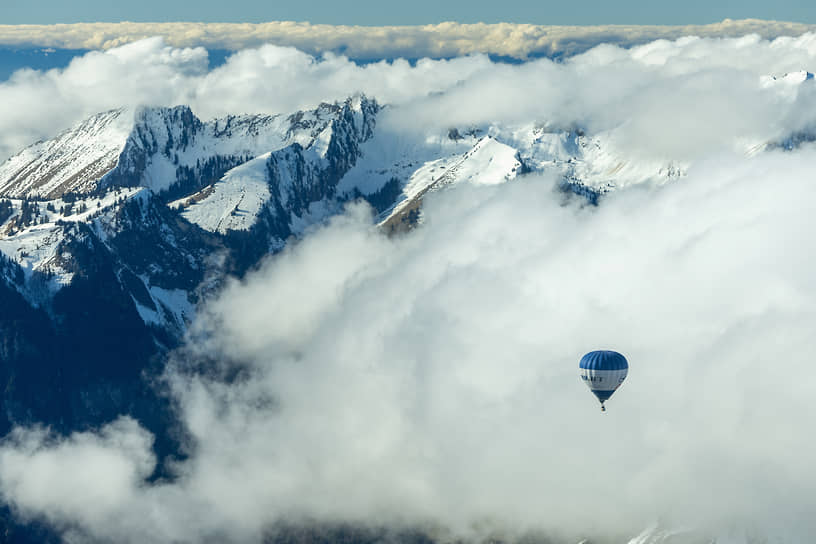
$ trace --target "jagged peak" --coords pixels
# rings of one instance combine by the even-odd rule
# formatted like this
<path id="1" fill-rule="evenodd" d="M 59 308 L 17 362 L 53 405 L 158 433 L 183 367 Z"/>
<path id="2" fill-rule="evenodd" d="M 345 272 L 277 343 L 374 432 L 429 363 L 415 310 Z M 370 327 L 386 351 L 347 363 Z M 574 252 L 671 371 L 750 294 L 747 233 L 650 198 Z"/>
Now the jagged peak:
<path id="1" fill-rule="evenodd" d="M 107 110 L 88 117 L 54 138 L 31 146 L 0 165 L 0 196 L 54 199 L 68 192 L 86 194 L 105 187 L 143 185 L 157 192 L 174 185 L 177 167 L 194 167 L 215 155 L 222 155 L 240 161 L 295 143 L 308 148 L 328 129 L 330 133 L 337 130 L 342 134 L 352 132 L 362 139 L 370 138 L 379 104 L 361 92 L 342 101 L 320 104 L 316 108 L 297 112 L 290 115 L 246 114 L 232 115 L 203 122 L 197 117 L 189 105 L 164 106 L 144 105 Z"/>
<path id="2" fill-rule="evenodd" d="M 135 110 L 138 115 L 149 115 L 153 114 L 166 115 L 174 115 L 178 114 L 189 115 L 193 115 L 192 111 L 190 106 L 185 104 L 178 104 L 174 106 L 159 106 L 142 104 L 136 107 Z"/>
<path id="3" fill-rule="evenodd" d="M 381 107 L 375 98 L 369 98 L 364 92 L 357 92 L 346 99 L 345 104 L 346 106 L 355 111 L 362 111 L 368 109 L 379 110 Z"/>
<path id="4" fill-rule="evenodd" d="M 171 127 L 176 126 L 180 128 L 186 128 L 190 129 L 194 132 L 198 131 L 203 124 L 199 118 L 194 114 L 189 105 L 179 105 L 171 107 L 147 106 L 142 105 L 136 108 L 134 112 L 134 123 L 132 135 L 137 133 L 145 128 L 152 129 L 159 127 Z"/>
<path id="5" fill-rule="evenodd" d="M 77 123 L 72 127 L 63 132 L 77 129 L 76 128 L 90 124 L 97 120 L 115 119 L 126 114 L 130 109 L 126 107 L 120 107 L 118 108 L 114 108 L 96 113 Z"/>

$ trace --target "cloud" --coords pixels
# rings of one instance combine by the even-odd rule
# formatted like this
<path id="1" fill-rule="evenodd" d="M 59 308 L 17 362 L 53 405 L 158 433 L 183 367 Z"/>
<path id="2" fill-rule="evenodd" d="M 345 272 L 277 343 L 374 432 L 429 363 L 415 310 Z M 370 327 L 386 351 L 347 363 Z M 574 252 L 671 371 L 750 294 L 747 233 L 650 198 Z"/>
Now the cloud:
<path id="1" fill-rule="evenodd" d="M 689 175 L 659 188 L 633 188 L 608 195 L 599 207 L 583 206 L 555 191 L 556 180 L 538 174 L 499 186 L 463 186 L 428 197 L 424 225 L 404 237 L 385 238 L 371 226 L 370 210 L 357 206 L 311 233 L 203 307 L 187 346 L 169 363 L 166 378 L 191 439 L 189 459 L 173 463 L 174 481 L 147 481 L 155 465 L 149 433 L 126 417 L 98 431 L 59 437 L 38 428 L 16 430 L 0 444 L 0 491 L 19 515 L 46 519 L 76 540 L 259 542 L 276 523 L 348 522 L 374 526 L 417 527 L 452 539 L 541 532 L 570 539 L 631 537 L 655 520 L 720 535 L 745 531 L 802 541 L 815 532 L 810 425 L 816 264 L 811 248 L 814 148 L 745 156 L 744 142 L 764 142 L 813 124 L 814 86 L 763 87 L 760 77 L 810 67 L 816 54 L 813 34 L 797 38 L 679 39 L 625 49 L 603 45 L 559 64 L 544 59 L 517 66 L 493 64 L 484 56 L 360 66 L 340 56 L 314 57 L 294 49 L 266 46 L 237 53 L 221 68 L 207 72 L 204 49 L 176 49 L 156 38 L 84 56 L 62 72 L 21 72 L 0 88 L 0 104 L 22 105 L 31 91 L 64 119 L 113 102 L 189 103 L 204 116 L 235 110 L 280 111 L 361 90 L 390 104 L 377 130 L 411 140 L 443 127 L 469 123 L 540 123 L 606 132 L 613 145 L 639 160 L 668 157 L 689 160 Z M 576 375 L 580 355 L 595 348 L 617 348 L 631 360 L 631 375 L 603 415 Z M 189 363 L 198 354 L 241 372 L 221 373 Z M 21 126 L 46 127 L 45 115 L 29 112 L 16 119 Z"/>
<path id="2" fill-rule="evenodd" d="M 237 113 L 290 113 L 299 109 L 314 107 L 322 101 L 342 100 L 358 91 L 365 91 L 383 101 L 396 103 L 430 92 L 440 92 L 492 65 L 486 57 L 480 56 L 441 61 L 421 61 L 412 67 L 407 61 L 385 62 L 361 66 L 345 58 L 332 55 L 316 58 L 292 48 L 269 46 L 239 52 L 229 58 L 226 65 L 207 71 L 207 52 L 203 48 L 177 49 L 167 45 L 161 38 L 151 38 L 102 52 L 91 52 L 75 59 L 63 70 L 38 71 L 26 69 L 15 72 L 10 79 L 0 84 L 0 161 L 35 141 L 48 138 L 95 113 L 118 107 L 143 105 L 158 106 L 191 105 L 196 113 L 206 119 Z"/>
<path id="3" fill-rule="evenodd" d="M 217 467 L 243 436 L 251 436 L 259 461 L 246 472 L 278 483 L 282 505 L 261 490 L 257 499 L 271 510 L 336 519 L 432 522 L 466 532 L 479 523 L 514 529 L 539 529 L 581 538 L 599 533 L 632 534 L 656 518 L 722 532 L 732 525 L 804 535 L 812 531 L 810 490 L 816 482 L 800 473 L 808 465 L 812 439 L 799 433 L 813 387 L 790 376 L 807 375 L 807 355 L 813 347 L 813 257 L 800 250 L 810 237 L 809 172 L 816 155 L 812 150 L 794 155 L 772 154 L 749 161 L 717 160 L 700 165 L 681 182 L 655 193 L 627 192 L 613 196 L 599 209 L 560 205 L 551 180 L 535 178 L 493 189 L 464 188 L 431 201 L 423 229 L 392 242 L 372 232 L 365 219 L 343 218 L 310 237 L 243 283 L 228 289 L 211 309 L 216 317 L 208 333 L 223 353 L 253 366 L 252 380 L 189 404 L 199 441 L 217 444 L 210 459 Z M 575 367 L 582 353 L 598 347 L 620 348 L 632 361 L 632 377 L 612 402 L 610 418 L 601 417 L 594 399 L 578 384 Z M 294 300 L 304 300 L 302 311 L 287 313 Z M 262 310 L 247 316 L 250 299 Z"/>
<path id="4" fill-rule="evenodd" d="M 161 105 L 184 103 L 189 101 L 190 82 L 207 74 L 207 52 L 203 49 L 175 49 L 165 46 L 160 39 L 149 39 L 105 52 L 91 52 L 73 60 L 65 70 L 38 71 L 26 69 L 15 72 L 10 79 L 0 84 L 0 128 L 3 132 L 0 142 L 0 161 L 35 141 L 53 137 L 60 131 L 93 114 L 115 108 L 140 104 Z"/>
<path id="5" fill-rule="evenodd" d="M 539 122 L 563 126 L 578 125 L 595 133 L 615 128 L 619 146 L 674 159 L 686 158 L 710 151 L 707 147 L 739 138 L 756 143 L 778 137 L 794 124 L 806 128 L 813 122 L 813 91 L 807 86 L 797 89 L 763 88 L 760 77 L 811 68 L 816 58 L 816 34 L 766 41 L 756 36 L 733 39 L 682 38 L 675 41 L 659 41 L 627 49 L 605 44 L 559 63 L 543 59 L 519 65 L 495 64 L 483 55 L 434 60 L 380 62 L 362 65 L 332 53 L 316 57 L 292 48 L 269 45 L 237 52 L 218 68 L 208 71 L 207 52 L 204 48 L 177 49 L 156 37 L 76 58 L 64 70 L 20 70 L 0 86 L 0 160 L 39 139 L 49 138 L 94 113 L 121 106 L 187 104 L 204 119 L 238 113 L 288 113 L 326 101 L 341 100 L 360 90 L 394 107 L 382 122 L 395 124 L 397 132 L 424 132 L 429 128 L 500 122 Z M 698 115 L 684 115 L 690 109 L 700 110 Z"/>
<path id="6" fill-rule="evenodd" d="M 727 20 L 706 25 L 664 26 L 630 25 L 582 26 L 550 26 L 505 23 L 491 24 L 463 24 L 452 22 L 418 26 L 386 26 L 382 27 L 325 25 L 285 21 L 256 24 L 242 23 L 199 23 L 185 22 L 163 23 L 93 23 L 50 25 L 0 25 L 0 44 L 19 47 L 54 47 L 76 49 L 108 49 L 153 36 L 161 36 L 173 47 L 200 47 L 233 50 L 258 47 L 267 44 L 295 47 L 310 54 L 320 54 L 326 51 L 339 52 L 357 59 L 452 57 L 477 53 L 485 53 L 521 59 L 538 56 L 567 56 L 582 52 L 602 43 L 628 47 L 661 39 L 674 39 L 691 35 L 703 37 L 735 37 L 755 34 L 764 38 L 799 35 L 816 30 L 816 25 L 762 20 Z"/>
<path id="7" fill-rule="evenodd" d="M 366 209 L 355 207 L 230 287 L 205 310 L 191 350 L 246 365 L 241 379 L 230 382 L 174 366 L 167 375 L 194 443 L 192 457 L 176 466 L 178 481 L 149 484 L 142 480 L 152 466 L 145 432 L 127 419 L 115 423 L 98 437 L 84 433 L 58 440 L 38 430 L 17 430 L 0 451 L 0 479 L 5 499 L 27 515 L 42 516 L 94 538 L 127 541 L 224 540 L 257 542 L 274 523 L 313 520 L 444 529 L 460 536 L 540 531 L 572 538 L 633 535 L 656 519 L 715 534 L 742 529 L 799 540 L 813 532 L 812 436 L 805 432 L 813 390 L 810 376 L 816 261 L 807 250 L 812 229 L 812 168 L 816 155 L 812 149 L 789 154 L 767 153 L 749 160 L 713 160 L 694 167 L 687 178 L 655 191 L 625 191 L 611 196 L 598 208 L 562 203 L 550 178 L 530 177 L 498 187 L 463 187 L 431 198 L 423 227 L 403 238 L 387 239 L 371 228 Z M 594 348 L 618 348 L 630 358 L 631 374 L 604 414 L 576 376 L 577 360 Z M 68 501 L 58 490 L 82 489 Z"/>
<path id="8" fill-rule="evenodd" d="M 130 500 L 153 470 L 155 460 L 152 451 L 152 437 L 132 419 L 125 417 L 102 428 L 98 433 L 82 432 L 65 439 L 53 436 L 48 430 L 39 428 L 25 430 L 17 429 L 4 438 L 3 448 L 0 452 L 0 461 L 3 499 L 12 500 L 24 513 L 33 509 L 62 528 L 77 523 L 91 526 L 102 523 L 115 511 L 116 506 Z"/>

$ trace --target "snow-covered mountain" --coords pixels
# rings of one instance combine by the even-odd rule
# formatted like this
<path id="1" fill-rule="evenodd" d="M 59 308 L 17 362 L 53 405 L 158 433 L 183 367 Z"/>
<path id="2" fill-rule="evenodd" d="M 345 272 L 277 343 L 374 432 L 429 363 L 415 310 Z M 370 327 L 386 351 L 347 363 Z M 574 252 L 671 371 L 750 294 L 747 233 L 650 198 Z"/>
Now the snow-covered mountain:
<path id="1" fill-rule="evenodd" d="M 114 186 L 144 186 L 157 193 L 174 188 L 178 191 L 188 190 L 191 178 L 197 183 L 218 179 L 223 172 L 263 153 L 296 143 L 308 148 L 327 126 L 341 114 L 342 106 L 335 104 L 324 104 L 312 111 L 297 113 L 289 116 L 239 115 L 202 122 L 192 112 L 189 107 L 121 109 L 100 113 L 67 130 L 52 140 L 34 144 L 0 165 L 0 196 L 18 198 L 53 199 L 68 193 L 87 194 Z M 358 106 L 367 100 L 362 98 L 357 100 Z"/>
<path id="2" fill-rule="evenodd" d="M 380 123 L 388 108 L 361 94 L 342 101 L 284 115 L 241 114 L 201 121 L 188 106 L 125 108 L 99 113 L 47 141 L 31 145 L 0 165 L 0 327 L 0 378 L 4 386 L 2 433 L 16 423 L 44 422 L 58 429 L 76 429 L 100 424 L 122 413 L 133 415 L 157 436 L 160 453 L 178 451 L 167 399 L 144 379 L 181 340 L 200 303 L 230 277 L 241 276 L 315 224 L 341 211 L 347 202 L 364 198 L 376 211 L 375 220 L 386 234 L 404 232 L 421 223 L 426 196 L 462 184 L 485 185 L 509 183 L 525 175 L 547 173 L 546 179 L 559 179 L 558 188 L 596 205 L 605 193 L 634 186 L 670 184 L 683 176 L 689 165 L 680 161 L 634 158 L 618 149 L 615 130 L 591 134 L 581 127 L 554 125 L 540 118 L 517 124 L 494 123 L 459 126 L 407 137 Z M 701 543 L 697 534 L 653 528 L 631 539 L 630 544 Z M 775 148 L 789 149 L 816 139 L 807 131 L 748 149 L 752 154 Z M 813 83 L 813 75 L 805 71 L 762 81 L 771 89 Z"/>
<path id="3" fill-rule="evenodd" d="M 581 195 L 594 204 L 605 192 L 643 184 L 659 185 L 684 176 L 688 163 L 628 156 L 617 147 L 615 130 L 592 134 L 577 126 L 559 126 L 537 118 L 521 124 L 490 123 L 461 126 L 410 137 L 389 128 L 378 129 L 377 122 L 385 110 L 373 99 L 359 95 L 338 103 L 322 104 L 311 110 L 277 115 L 236 114 L 203 122 L 186 106 L 125 108 L 99 113 L 47 141 L 35 143 L 0 165 L 0 252 L 7 257 L 7 285 L 34 306 L 52 314 L 54 297 L 86 272 L 85 256 L 65 249 L 81 240 L 106 253 L 111 269 L 144 325 L 172 338 L 182 334 L 200 296 L 229 274 L 242 274 L 268 253 L 280 250 L 290 236 L 298 236 L 311 225 L 339 212 L 347 201 L 363 198 L 378 211 L 377 220 L 387 233 L 406 230 L 421 221 L 423 197 L 460 183 L 489 184 L 506 182 L 529 173 L 544 173 L 561 180 L 560 189 Z M 814 81 L 809 71 L 764 78 L 761 84 L 777 92 Z M 752 153 L 776 147 L 791 148 L 813 139 L 808 131 L 750 149 Z"/>
<path id="4" fill-rule="evenodd" d="M 168 399 L 146 378 L 180 342 L 198 306 L 229 277 L 241 276 L 313 225 L 341 211 L 346 202 L 364 198 L 376 211 L 376 221 L 386 233 L 403 232 L 422 222 L 422 202 L 428 195 L 461 184 L 485 185 L 507 183 L 529 174 L 544 173 L 564 191 L 597 203 L 602 194 L 636 185 L 669 183 L 683 176 L 688 164 L 670 160 L 644 160 L 619 151 L 614 131 L 590 134 L 580 127 L 551 125 L 545 118 L 517 124 L 490 123 L 451 127 L 408 137 L 382 121 L 389 109 L 362 95 L 286 115 L 252 115 L 241 112 L 220 119 L 200 120 L 188 106 L 125 108 L 99 113 L 47 141 L 35 143 L 0 165 L 0 328 L 0 379 L 4 385 L 2 433 L 17 423 L 42 422 L 62 431 L 98 425 L 120 414 L 131 414 L 156 435 L 159 454 L 178 451 L 180 437 L 174 432 Z M 634 543 L 674 542 L 654 534 Z"/>
<path id="5" fill-rule="evenodd" d="M 427 162 L 411 174 L 394 204 L 383 212 L 380 217 L 382 227 L 389 233 L 406 229 L 416 222 L 424 194 L 458 183 L 493 184 L 508 181 L 525 172 L 526 168 L 517 150 L 489 136 L 485 136 L 477 141 L 472 148 L 461 155 L 448 156 Z"/>
<path id="6" fill-rule="evenodd" d="M 86 193 L 95 188 L 97 181 L 113 168 L 128 136 L 129 128 L 126 110 L 114 110 L 96 115 L 62 133 L 52 140 L 34 144 L 0 165 L 0 195 L 15 198 L 30 197 L 56 198 L 69 191 Z"/>
<path id="7" fill-rule="evenodd" d="M 379 105 L 363 97 L 355 97 L 332 111 L 334 117 L 325 116 L 326 105 L 313 112 L 292 116 L 294 127 L 288 129 L 278 146 L 226 172 L 222 177 L 195 193 L 170 202 L 172 208 L 180 210 L 182 217 L 206 230 L 226 235 L 229 231 L 249 231 L 260 221 L 271 221 L 278 229 L 275 239 L 271 240 L 273 249 L 281 247 L 285 238 L 336 211 L 337 184 L 360 157 L 360 145 L 372 136 Z M 309 138 L 303 138 L 304 126 L 309 132 Z"/>
<path id="8" fill-rule="evenodd" d="M 718 534 L 712 534 L 686 527 L 670 528 L 655 524 L 629 540 L 627 544 L 750 544 L 762 542 L 780 542 L 784 540 L 770 540 L 764 537 L 759 533 L 735 527 L 722 531 Z"/>
<path id="9" fill-rule="evenodd" d="M 562 187 L 594 200 L 607 190 L 643 182 L 662 183 L 683 173 L 683 165 L 638 162 L 616 154 L 607 134 L 590 136 L 575 128 L 563 129 L 536 122 L 521 126 L 494 125 L 458 127 L 417 140 L 396 137 L 392 131 L 376 131 L 380 105 L 363 95 L 288 115 L 238 115 L 201 122 L 188 107 L 121 109 L 98 114 L 50 140 L 32 145 L 0 165 L 0 197 L 6 197 L 0 211 L 0 250 L 18 265 L 25 280 L 15 288 L 36 306 L 46 306 L 57 291 L 71 284 L 81 265 L 63 249 L 76 231 L 85 228 L 114 256 L 118 276 L 125 270 L 134 273 L 152 298 L 132 296 L 145 324 L 182 331 L 195 306 L 195 283 L 206 275 L 205 255 L 194 256 L 178 243 L 181 230 L 196 247 L 210 246 L 209 254 L 222 254 L 226 269 L 215 274 L 242 273 L 266 254 L 281 249 L 287 238 L 339 211 L 345 201 L 364 197 L 381 213 L 378 219 L 387 231 L 402 230 L 418 222 L 423 195 L 460 183 L 490 184 L 503 182 L 528 172 L 554 172 L 562 178 Z M 115 249 L 118 241 L 152 224 L 155 247 L 142 246 L 138 252 L 149 266 L 132 264 L 133 253 L 121 254 Z M 181 273 L 158 265 L 159 251 L 186 256 L 185 262 L 192 263 L 188 284 L 182 285 L 167 280 Z M 153 222 L 127 221 L 123 215 L 135 206 Z"/>
<path id="10" fill-rule="evenodd" d="M 338 104 L 322 104 L 313 110 L 278 116 L 240 115 L 202 122 L 187 107 L 124 109 L 99 114 L 49 140 L 33 145 L 0 165 L 0 320 L 0 380 L 5 385 L 0 426 L 4 435 L 14 423 L 42 422 L 62 431 L 96 425 L 124 412 L 136 416 L 156 433 L 159 452 L 177 451 L 177 436 L 171 432 L 169 402 L 145 377 L 181 339 L 199 301 L 231 275 L 242 275 L 265 255 L 282 247 L 286 239 L 341 204 L 334 186 L 359 157 L 359 146 L 373 134 L 379 104 L 361 95 Z M 246 198 L 230 201 L 232 191 Z"/>
<path id="11" fill-rule="evenodd" d="M 169 252 L 184 252 L 174 241 L 169 223 L 180 222 L 222 234 L 252 228 L 263 210 L 276 212 L 277 228 L 269 237 L 274 248 L 304 221 L 300 216 L 308 212 L 311 201 L 333 196 L 331 179 L 325 187 L 323 177 L 338 178 L 356 158 L 358 141 L 370 137 L 378 105 L 362 96 L 340 104 L 324 104 L 312 111 L 286 116 L 234 116 L 203 123 L 186 107 L 105 111 L 50 140 L 33 145 L 0 165 L 0 196 L 6 196 L 0 217 L 0 251 L 19 264 L 28 281 L 24 294 L 38 305 L 51 293 L 72 282 L 72 265 L 63 259 L 59 248 L 66 240 L 72 224 L 86 225 L 109 248 L 132 228 L 122 217 L 128 203 L 170 218 L 159 220 L 156 227 L 164 236 Z M 184 210 L 179 214 L 156 210 L 177 195 L 184 195 L 170 204 L 171 208 Z M 44 282 L 50 286 L 46 293 L 41 293 Z"/>

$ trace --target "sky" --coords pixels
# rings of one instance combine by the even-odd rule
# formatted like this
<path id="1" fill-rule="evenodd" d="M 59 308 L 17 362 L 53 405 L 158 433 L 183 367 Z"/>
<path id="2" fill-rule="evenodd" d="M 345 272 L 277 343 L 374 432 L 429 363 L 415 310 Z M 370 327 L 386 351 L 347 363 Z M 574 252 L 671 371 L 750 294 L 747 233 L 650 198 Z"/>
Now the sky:
<path id="1" fill-rule="evenodd" d="M 556 191 L 557 180 L 543 173 L 492 186 L 460 186 L 428 196 L 423 225 L 402 237 L 386 238 L 372 226 L 371 210 L 360 204 L 316 229 L 202 307 L 185 348 L 170 359 L 165 377 L 191 440 L 189 457 L 173 465 L 175 480 L 147 481 L 156 463 L 150 434 L 134 419 L 123 416 L 98 429 L 58 436 L 39 426 L 20 427 L 0 443 L 0 497 L 22 515 L 48 520 L 73 542 L 258 542 L 277 521 L 348 521 L 379 526 L 446 529 L 450 538 L 506 536 L 535 530 L 567 536 L 565 543 L 596 536 L 632 537 L 656 521 L 723 537 L 719 542 L 748 542 L 745 531 L 783 543 L 806 542 L 816 530 L 812 453 L 816 446 L 810 413 L 816 387 L 810 357 L 816 348 L 816 255 L 809 251 L 814 223 L 813 144 L 786 152 L 763 145 L 816 127 L 816 85 L 812 79 L 771 79 L 816 65 L 816 34 L 794 38 L 682 39 L 622 48 L 608 44 L 564 60 L 501 65 L 480 54 L 455 59 L 366 64 L 269 45 L 243 51 L 210 71 L 204 49 L 177 49 L 156 38 L 84 55 L 64 70 L 21 72 L 0 86 L 0 141 L 6 150 L 96 112 L 123 105 L 188 103 L 201 118 L 244 112 L 286 112 L 361 91 L 387 105 L 367 152 L 426 143 L 454 126 L 490 124 L 527 136 L 579 126 L 608 144 L 613 164 L 681 163 L 686 174 L 668 183 L 639 185 L 609 194 L 597 208 Z M 614 347 L 630 358 L 630 375 L 603 413 L 576 373 L 581 354 L 597 347 Z M 184 366 L 190 355 L 203 354 L 242 368 L 241 379 L 228 380 Z"/>
<path id="2" fill-rule="evenodd" d="M 145 0 L 138 2 L 111 2 L 107 0 L 84 0 L 66 3 L 59 0 L 4 0 L 1 24 L 36 24 L 133 21 L 138 22 L 190 21 L 205 22 L 262 22 L 278 20 L 305 21 L 313 23 L 355 25 L 414 25 L 453 21 L 465 23 L 486 22 L 509 22 L 551 25 L 652 24 L 668 25 L 713 23 L 728 18 L 734 19 L 753 18 L 816 23 L 816 4 L 807 0 L 791 0 L 772 2 L 761 0 L 732 0 L 724 1 L 690 0 L 682 2 L 656 2 L 648 0 L 627 0 L 623 1 L 587 0 L 581 2 L 512 0 L 489 2 L 416 0 L 411 2 L 383 2 L 375 0 L 356 1 L 352 4 L 323 0 L 305 2 L 248 0 L 233 0 L 229 2 L 210 0 L 197 2 L 192 9 L 189 3 L 178 0 Z"/>

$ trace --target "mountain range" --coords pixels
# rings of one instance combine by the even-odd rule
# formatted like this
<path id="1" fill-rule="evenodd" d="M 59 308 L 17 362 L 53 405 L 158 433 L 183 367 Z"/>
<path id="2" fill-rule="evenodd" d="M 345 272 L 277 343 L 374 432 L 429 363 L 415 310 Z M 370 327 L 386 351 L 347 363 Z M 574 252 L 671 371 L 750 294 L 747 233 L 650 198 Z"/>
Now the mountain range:
<path id="1" fill-rule="evenodd" d="M 124 108 L 98 113 L 48 140 L 33 144 L 0 164 L 0 381 L 4 387 L 0 431 L 4 435 L 16 425 L 45 424 L 61 432 L 93 428 L 123 414 L 131 414 L 156 435 L 156 450 L 161 456 L 180 455 L 183 431 L 174 425 L 170 403 L 157 379 L 168 353 L 181 345 L 196 310 L 230 278 L 240 277 L 326 219 L 340 213 L 348 202 L 364 200 L 373 208 L 373 222 L 388 235 L 400 235 L 423 221 L 422 199 L 458 184 L 488 185 L 507 182 L 536 173 L 555 180 L 555 190 L 595 206 L 607 192 L 627 187 L 661 185 L 681 178 L 689 165 L 676 160 L 652 161 L 624 156 L 616 151 L 614 131 L 591 134 L 581 126 L 556 126 L 540 119 L 520 124 L 473 124 L 407 137 L 379 124 L 392 108 L 362 94 L 339 102 L 321 104 L 310 110 L 278 115 L 237 114 L 204 122 L 188 106 Z M 757 148 L 791 148 L 814 138 L 804 132 Z M 812 82 L 811 73 L 781 78 L 786 84 Z"/>

